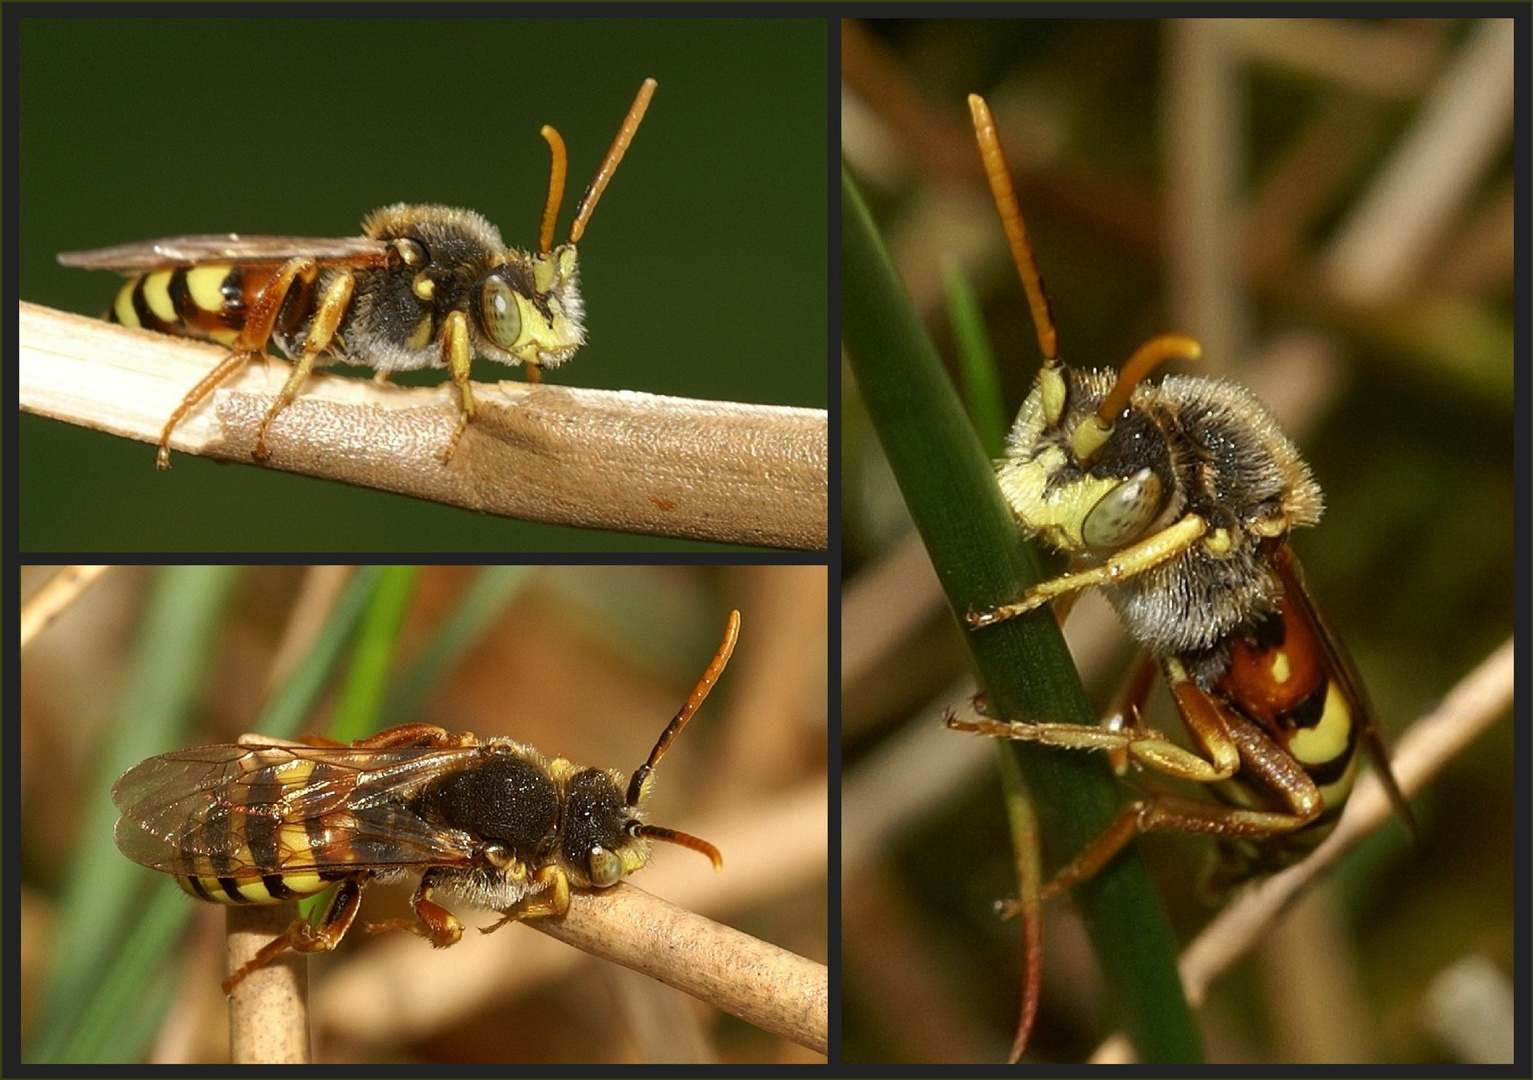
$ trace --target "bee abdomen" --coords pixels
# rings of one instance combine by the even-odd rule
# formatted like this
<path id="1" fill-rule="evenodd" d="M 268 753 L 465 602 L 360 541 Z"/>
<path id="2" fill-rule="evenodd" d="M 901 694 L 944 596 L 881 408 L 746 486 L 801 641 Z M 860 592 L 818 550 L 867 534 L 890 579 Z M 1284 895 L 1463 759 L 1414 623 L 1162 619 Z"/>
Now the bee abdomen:
<path id="1" fill-rule="evenodd" d="M 249 307 L 273 275 L 273 268 L 223 264 L 166 268 L 135 276 L 122 286 L 108 315 L 110 321 L 170 334 L 209 340 L 230 346 L 245 323 Z"/>
<path id="2" fill-rule="evenodd" d="M 198 899 L 210 902 L 232 904 L 276 904 L 322 892 L 336 881 L 348 876 L 344 873 L 309 871 L 237 877 L 205 875 L 175 875 L 176 881 L 185 892 Z"/>

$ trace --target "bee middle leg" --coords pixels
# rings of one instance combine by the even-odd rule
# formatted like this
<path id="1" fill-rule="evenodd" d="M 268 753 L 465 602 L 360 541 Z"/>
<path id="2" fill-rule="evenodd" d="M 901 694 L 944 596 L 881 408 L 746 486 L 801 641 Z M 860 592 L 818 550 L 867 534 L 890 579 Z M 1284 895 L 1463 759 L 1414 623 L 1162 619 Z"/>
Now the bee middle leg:
<path id="1" fill-rule="evenodd" d="M 436 948 L 444 948 L 457 943 L 462 937 L 463 924 L 453 913 L 431 899 L 438 876 L 435 870 L 428 870 L 422 876 L 420 884 L 412 897 L 411 906 L 417 916 L 417 920 L 393 919 L 368 924 L 365 929 L 370 934 L 393 930 L 404 930 L 425 938 Z"/>
<path id="2" fill-rule="evenodd" d="M 349 305 L 354 288 L 354 274 L 345 270 L 337 272 L 326 288 L 314 315 L 292 372 L 258 427 L 256 445 L 252 452 L 254 458 L 264 460 L 270 456 L 265 441 L 268 428 L 275 419 L 294 399 L 299 388 L 312 371 L 319 355 L 330 347 Z"/>

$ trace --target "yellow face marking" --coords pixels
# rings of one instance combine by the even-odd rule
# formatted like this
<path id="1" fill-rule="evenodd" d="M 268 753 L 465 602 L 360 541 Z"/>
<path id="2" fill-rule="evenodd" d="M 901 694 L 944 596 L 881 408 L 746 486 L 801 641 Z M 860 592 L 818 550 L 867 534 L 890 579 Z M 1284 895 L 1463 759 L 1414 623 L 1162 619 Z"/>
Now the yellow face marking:
<path id="1" fill-rule="evenodd" d="M 122 286 L 118 292 L 113 303 L 113 311 L 118 322 L 124 326 L 133 327 L 142 327 L 134 307 L 132 298 L 137 279 L 131 279 Z"/>
<path id="2" fill-rule="evenodd" d="M 1280 685 L 1286 684 L 1291 675 L 1291 667 L 1286 651 L 1279 650 L 1273 654 L 1269 669 L 1269 673 L 1274 682 Z"/>
<path id="3" fill-rule="evenodd" d="M 189 294 L 198 307 L 211 312 L 219 312 L 225 304 L 222 289 L 223 282 L 229 277 L 229 266 L 193 267 L 187 271 L 185 279 Z"/>
<path id="4" fill-rule="evenodd" d="M 1057 550 L 1078 551 L 1086 546 L 1082 534 L 1082 526 L 1091 509 L 1122 481 L 1112 478 L 1085 478 L 1075 483 L 1051 489 L 1046 488 L 1048 480 L 1064 464 L 1064 453 L 1057 447 L 1050 447 L 1031 461 L 1006 460 L 998 469 L 997 480 L 1007 503 L 1023 528 Z"/>
<path id="5" fill-rule="evenodd" d="M 1318 765 L 1334 760 L 1346 751 L 1353 724 L 1352 714 L 1348 701 L 1334 680 L 1327 685 L 1325 705 L 1319 720 L 1314 726 L 1298 730 L 1290 740 L 1289 750 L 1300 763 L 1306 765 Z"/>
<path id="6" fill-rule="evenodd" d="M 146 275 L 143 284 L 143 294 L 146 302 L 152 313 L 163 322 L 173 323 L 178 321 L 178 314 L 168 292 L 168 284 L 175 270 L 161 270 Z"/>

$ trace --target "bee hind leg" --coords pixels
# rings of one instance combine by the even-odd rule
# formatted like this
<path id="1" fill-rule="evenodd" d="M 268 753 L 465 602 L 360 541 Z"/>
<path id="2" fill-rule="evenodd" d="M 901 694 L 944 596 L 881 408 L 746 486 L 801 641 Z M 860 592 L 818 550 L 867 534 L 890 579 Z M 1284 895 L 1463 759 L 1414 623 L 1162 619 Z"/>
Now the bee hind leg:
<path id="1" fill-rule="evenodd" d="M 362 886 L 368 875 L 360 874 L 342 880 L 324 916 L 317 925 L 302 919 L 295 921 L 284 934 L 261 948 L 254 957 L 229 976 L 221 986 L 227 996 L 250 974 L 272 962 L 278 956 L 289 949 L 304 954 L 334 950 L 347 932 L 359 911 Z"/>

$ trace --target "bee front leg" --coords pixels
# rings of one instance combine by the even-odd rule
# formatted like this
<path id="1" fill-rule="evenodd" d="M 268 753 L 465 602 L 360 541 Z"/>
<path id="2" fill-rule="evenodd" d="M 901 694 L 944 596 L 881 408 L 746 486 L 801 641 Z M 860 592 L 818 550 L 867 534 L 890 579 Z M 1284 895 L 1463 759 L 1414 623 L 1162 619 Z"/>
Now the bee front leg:
<path id="1" fill-rule="evenodd" d="M 454 382 L 460 392 L 460 409 L 458 421 L 442 459 L 444 464 L 450 461 L 454 454 L 459 441 L 475 411 L 475 405 L 469 380 L 472 356 L 465 315 L 458 310 L 448 315 L 443 326 L 441 340 L 444 362 L 450 371 Z"/>
<path id="2" fill-rule="evenodd" d="M 552 916 L 562 916 L 567 913 L 570 901 L 570 891 L 567 876 L 562 868 L 555 865 L 549 865 L 540 868 L 531 875 L 531 888 L 528 894 L 504 911 L 500 920 L 488 927 L 482 928 L 482 933 L 491 933 L 510 922 Z"/>
<path id="3" fill-rule="evenodd" d="M 1091 586 L 1109 584 L 1137 576 L 1174 559 L 1188 550 L 1208 532 L 1208 523 L 1197 514 L 1189 514 L 1175 524 L 1113 554 L 1098 565 L 1081 570 L 1068 572 L 1035 585 L 1017 601 L 984 611 L 971 609 L 966 616 L 967 625 L 975 629 L 990 626 L 1040 608 L 1055 598 L 1080 591 Z"/>
<path id="4" fill-rule="evenodd" d="M 378 933 L 390 930 L 403 930 L 427 938 L 435 948 L 444 948 L 455 944 L 462 938 L 463 924 L 454 914 L 431 899 L 438 876 L 436 870 L 428 870 L 423 875 L 419 886 L 412 897 L 411 904 L 418 920 L 394 919 L 366 925 L 367 933 Z"/>
<path id="5" fill-rule="evenodd" d="M 371 875 L 364 872 L 342 880 L 324 916 L 317 926 L 301 919 L 294 922 L 283 935 L 273 940 L 257 952 L 255 956 L 227 978 L 221 986 L 226 996 L 252 972 L 265 966 L 288 949 L 301 953 L 332 951 L 340 942 L 354 921 L 360 906 L 362 886 Z"/>

